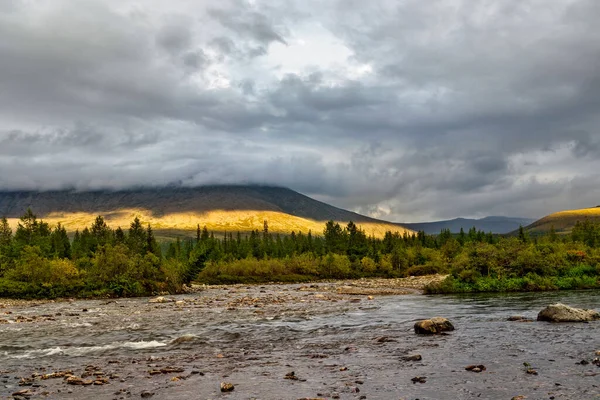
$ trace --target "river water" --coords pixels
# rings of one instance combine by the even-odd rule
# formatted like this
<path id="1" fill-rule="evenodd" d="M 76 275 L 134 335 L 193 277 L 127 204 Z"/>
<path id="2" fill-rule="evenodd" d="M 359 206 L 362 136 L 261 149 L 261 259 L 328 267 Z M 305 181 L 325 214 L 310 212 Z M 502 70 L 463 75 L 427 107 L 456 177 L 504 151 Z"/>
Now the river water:
<path id="1" fill-rule="evenodd" d="M 142 398 L 142 393 L 152 399 L 301 399 L 305 398 L 378 399 L 509 399 L 521 395 L 529 399 L 600 399 L 600 368 L 592 363 L 600 346 L 600 322 L 556 324 L 541 322 L 508 322 L 508 316 L 521 315 L 534 319 L 543 306 L 557 302 L 584 308 L 600 309 L 600 291 L 592 291 L 463 296 L 427 296 L 418 294 L 374 297 L 338 294 L 334 288 L 323 284 L 315 286 L 288 285 L 212 288 L 198 293 L 171 297 L 179 303 L 150 304 L 148 298 L 131 299 L 26 303 L 0 307 L 0 398 L 11 398 L 18 390 L 29 390 L 32 398 L 63 399 L 117 399 Z M 442 315 L 454 323 L 456 330 L 444 336 L 422 336 L 414 334 L 412 328 L 415 320 Z M 38 375 L 67 370 L 80 377 L 86 371 L 107 377 L 108 385 L 70 386 L 61 378 L 43 380 Z M 483 364 L 487 369 L 480 373 L 465 371 L 469 364 Z M 221 394 L 219 384 L 225 381 L 234 384 L 235 390 Z M 421 361 L 407 361 L 404 357 L 417 354 L 423 356 Z M 528 374 L 523 363 L 529 363 L 538 375 Z M 179 372 L 148 373 L 168 367 Z M 424 383 L 412 383 L 413 377 L 424 377 Z M 25 386 L 18 386 L 22 378 L 32 378 Z M 283 379 L 293 371 L 296 379 Z M 590 364 L 576 364 L 584 359 Z"/>

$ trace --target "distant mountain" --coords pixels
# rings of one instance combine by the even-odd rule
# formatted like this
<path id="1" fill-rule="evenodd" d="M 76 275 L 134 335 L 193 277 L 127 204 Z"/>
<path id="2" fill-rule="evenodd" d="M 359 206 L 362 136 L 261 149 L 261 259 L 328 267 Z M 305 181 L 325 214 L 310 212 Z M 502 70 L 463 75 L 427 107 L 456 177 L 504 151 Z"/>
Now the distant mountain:
<path id="1" fill-rule="evenodd" d="M 555 231 L 559 233 L 569 233 L 577 221 L 583 221 L 587 219 L 598 222 L 600 222 L 600 207 L 596 207 L 583 209 L 567 210 L 553 213 L 538 220 L 526 226 L 526 230 L 531 233 L 540 234 L 547 233 L 554 227 Z"/>
<path id="2" fill-rule="evenodd" d="M 502 234 L 511 232 L 519 228 L 519 226 L 526 226 L 532 223 L 534 219 L 512 217 L 494 216 L 490 216 L 480 219 L 474 219 L 458 218 L 450 220 L 445 220 L 432 222 L 414 223 L 400 223 L 401 226 L 417 231 L 423 231 L 429 234 L 438 234 L 443 229 L 448 229 L 453 233 L 459 233 L 461 228 L 466 232 L 473 227 L 480 231 Z"/>
<path id="3" fill-rule="evenodd" d="M 262 230 L 265 220 L 271 232 L 289 233 L 293 231 L 306 233 L 310 230 L 315 234 L 322 234 L 326 220 L 333 220 L 342 223 L 353 221 L 370 235 L 381 236 L 387 231 L 403 233 L 406 229 L 399 225 L 376 219 L 338 208 L 316 200 L 286 188 L 261 186 L 205 186 L 193 188 L 175 187 L 113 191 L 52 191 L 42 192 L 24 191 L 0 192 L 0 216 L 7 216 L 14 225 L 19 217 L 30 207 L 39 217 L 52 224 L 61 223 L 71 232 L 91 225 L 96 216 L 103 215 L 110 226 L 127 228 L 132 219 L 137 216 L 144 223 L 150 223 L 154 229 L 165 235 L 171 235 L 194 232 L 198 223 L 215 232 L 246 232 L 256 229 Z"/>

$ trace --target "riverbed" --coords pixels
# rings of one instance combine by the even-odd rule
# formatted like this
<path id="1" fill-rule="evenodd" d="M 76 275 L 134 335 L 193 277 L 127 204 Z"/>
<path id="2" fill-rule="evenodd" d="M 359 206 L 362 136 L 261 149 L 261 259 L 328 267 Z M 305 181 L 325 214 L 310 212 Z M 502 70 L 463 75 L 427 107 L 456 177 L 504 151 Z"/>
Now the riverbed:
<path id="1" fill-rule="evenodd" d="M 150 303 L 150 298 L 40 302 L 0 303 L 0 398 L 11 398 L 18 390 L 31 398 L 62 399 L 317 399 L 509 399 L 518 396 L 528 399 L 600 399 L 600 367 L 592 363 L 600 346 L 600 322 L 561 324 L 507 321 L 514 314 L 534 319 L 543 306 L 558 302 L 584 308 L 600 309 L 600 291 L 559 292 L 457 296 L 425 296 L 412 289 L 384 295 L 322 283 L 310 285 L 278 285 L 217 287 L 186 295 L 168 296 L 166 303 Z M 439 315 L 450 319 L 457 329 L 443 336 L 417 336 L 413 330 L 414 321 Z M 75 375 L 91 385 L 68 385 L 65 376 Z M 485 365 L 481 373 L 466 371 L 466 365 Z M 221 393 L 220 382 L 232 383 L 234 391 Z"/>

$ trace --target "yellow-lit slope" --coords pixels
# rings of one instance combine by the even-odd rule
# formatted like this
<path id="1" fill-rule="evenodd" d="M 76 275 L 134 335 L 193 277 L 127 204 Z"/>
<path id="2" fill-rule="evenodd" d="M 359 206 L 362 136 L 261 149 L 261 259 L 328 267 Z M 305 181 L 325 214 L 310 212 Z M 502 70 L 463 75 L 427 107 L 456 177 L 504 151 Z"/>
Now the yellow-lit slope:
<path id="1" fill-rule="evenodd" d="M 203 213 L 193 212 L 182 212 L 157 216 L 150 211 L 142 209 L 123 209 L 125 210 L 92 213 L 82 212 L 64 213 L 51 213 L 41 218 L 53 227 L 60 223 L 71 233 L 91 226 L 97 216 L 102 215 L 110 227 L 128 229 L 132 220 L 137 216 L 144 225 L 149 224 L 161 236 L 194 235 L 198 225 L 218 234 L 225 232 L 249 232 L 253 230 L 262 231 L 266 220 L 270 233 L 288 234 L 293 231 L 307 233 L 311 230 L 314 235 L 322 235 L 326 221 L 318 221 L 273 211 L 257 211 L 251 210 L 231 211 L 217 210 Z M 390 223 L 359 222 L 356 224 L 370 236 L 381 237 L 388 231 L 403 233 L 411 231 Z M 17 225 L 18 219 L 10 217 L 9 222 L 14 229 Z M 344 227 L 349 221 L 337 221 Z"/>
<path id="2" fill-rule="evenodd" d="M 54 226 L 60 222 L 71 232 L 89 227 L 98 215 L 102 215 L 111 227 L 127 229 L 136 215 L 145 224 L 150 223 L 155 231 L 162 236 L 172 236 L 181 234 L 194 235 L 198 224 L 216 233 L 229 232 L 247 232 L 257 229 L 262 231 L 264 220 L 268 222 L 269 230 L 274 233 L 288 234 L 293 231 L 306 233 L 310 230 L 315 235 L 322 234 L 326 221 L 333 220 L 345 226 L 350 220 L 362 227 L 368 235 L 382 236 L 387 231 L 413 233 L 402 226 L 372 218 L 326 204 L 286 188 L 262 186 L 231 186 L 208 186 L 192 188 L 180 187 L 169 187 L 114 191 L 98 191 L 0 192 L 0 216 L 9 217 L 14 227 L 18 218 L 29 208 L 39 217 Z"/>
<path id="3" fill-rule="evenodd" d="M 567 210 L 554 213 L 540 219 L 527 227 L 527 231 L 534 233 L 545 233 L 550 231 L 553 225 L 556 232 L 569 233 L 577 221 L 582 221 L 586 219 L 600 221 L 600 207 L 591 208 L 572 210 Z"/>

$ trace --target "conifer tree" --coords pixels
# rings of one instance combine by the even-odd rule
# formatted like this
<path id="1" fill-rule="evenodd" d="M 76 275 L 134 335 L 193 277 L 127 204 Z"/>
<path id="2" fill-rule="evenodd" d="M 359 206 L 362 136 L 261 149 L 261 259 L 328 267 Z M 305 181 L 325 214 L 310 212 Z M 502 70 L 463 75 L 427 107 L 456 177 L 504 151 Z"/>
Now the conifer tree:
<path id="1" fill-rule="evenodd" d="M 130 226 L 127 238 L 127 244 L 130 250 L 133 254 L 137 254 L 144 255 L 145 253 L 147 242 L 146 230 L 143 228 L 141 223 L 138 217 L 135 217 Z"/>
<path id="2" fill-rule="evenodd" d="M 63 259 L 67 259 L 71 257 L 71 245 L 66 230 L 59 222 L 51 234 L 51 252 L 55 258 Z"/>

